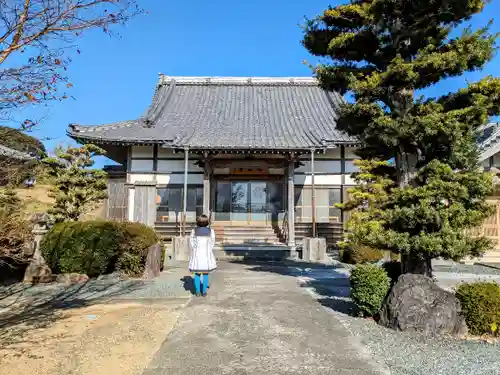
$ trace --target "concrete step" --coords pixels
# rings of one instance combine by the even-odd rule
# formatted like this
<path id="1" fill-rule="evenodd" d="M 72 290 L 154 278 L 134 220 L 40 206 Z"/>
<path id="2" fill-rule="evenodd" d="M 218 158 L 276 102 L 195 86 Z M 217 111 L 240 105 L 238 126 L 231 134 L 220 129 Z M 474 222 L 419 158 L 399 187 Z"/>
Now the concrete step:
<path id="1" fill-rule="evenodd" d="M 263 244 L 236 244 L 218 244 L 214 250 L 215 259 L 226 260 L 240 260 L 245 258 L 264 259 L 271 259 L 278 260 L 286 258 L 290 255 L 290 251 L 289 247 L 281 244 L 261 243 Z"/>

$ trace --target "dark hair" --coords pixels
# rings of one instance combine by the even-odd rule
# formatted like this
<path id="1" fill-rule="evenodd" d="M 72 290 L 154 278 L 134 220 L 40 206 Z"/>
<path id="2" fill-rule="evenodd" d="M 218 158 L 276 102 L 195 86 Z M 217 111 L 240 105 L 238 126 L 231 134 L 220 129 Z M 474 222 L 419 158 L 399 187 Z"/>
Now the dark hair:
<path id="1" fill-rule="evenodd" d="M 209 226 L 210 222 L 208 216 L 204 214 L 203 214 L 199 216 L 198 215 L 196 222 L 198 227 L 205 227 Z"/>

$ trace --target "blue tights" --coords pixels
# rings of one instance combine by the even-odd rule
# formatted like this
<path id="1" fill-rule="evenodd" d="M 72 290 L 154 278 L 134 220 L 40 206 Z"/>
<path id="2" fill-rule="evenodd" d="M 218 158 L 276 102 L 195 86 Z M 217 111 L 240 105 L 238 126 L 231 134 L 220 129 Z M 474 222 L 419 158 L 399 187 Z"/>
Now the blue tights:
<path id="1" fill-rule="evenodd" d="M 195 291 L 198 295 L 200 293 L 205 294 L 207 291 L 208 283 L 209 283 L 208 279 L 208 275 L 207 273 L 203 274 L 203 280 L 201 283 L 201 274 L 197 273 L 195 273 L 194 277 L 194 281 Z"/>

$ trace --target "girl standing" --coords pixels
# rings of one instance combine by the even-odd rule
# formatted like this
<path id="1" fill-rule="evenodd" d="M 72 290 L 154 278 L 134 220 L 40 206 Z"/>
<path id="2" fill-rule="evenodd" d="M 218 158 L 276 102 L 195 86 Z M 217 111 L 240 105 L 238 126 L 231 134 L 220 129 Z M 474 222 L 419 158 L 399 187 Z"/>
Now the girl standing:
<path id="1" fill-rule="evenodd" d="M 189 268 L 190 272 L 194 273 L 194 281 L 196 296 L 205 295 L 206 297 L 209 280 L 208 279 L 209 273 L 217 268 L 215 257 L 213 251 L 215 243 L 215 231 L 209 227 L 209 219 L 207 215 L 200 215 L 197 219 L 197 227 L 192 230 L 190 237 L 191 254 L 189 262 Z"/>

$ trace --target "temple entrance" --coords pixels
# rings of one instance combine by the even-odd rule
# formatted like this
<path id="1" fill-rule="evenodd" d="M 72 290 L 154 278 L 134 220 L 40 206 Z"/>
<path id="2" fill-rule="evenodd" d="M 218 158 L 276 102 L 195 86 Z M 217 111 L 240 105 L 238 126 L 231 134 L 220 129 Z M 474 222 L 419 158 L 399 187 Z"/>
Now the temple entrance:
<path id="1" fill-rule="evenodd" d="M 251 224 L 260 225 L 267 225 L 282 220 L 284 212 L 284 187 L 283 182 L 279 181 L 251 180 L 241 180 L 227 181 L 216 181 L 215 198 L 215 208 L 214 217 L 216 221 L 227 221 L 238 226 L 238 224 L 245 225 Z"/>

